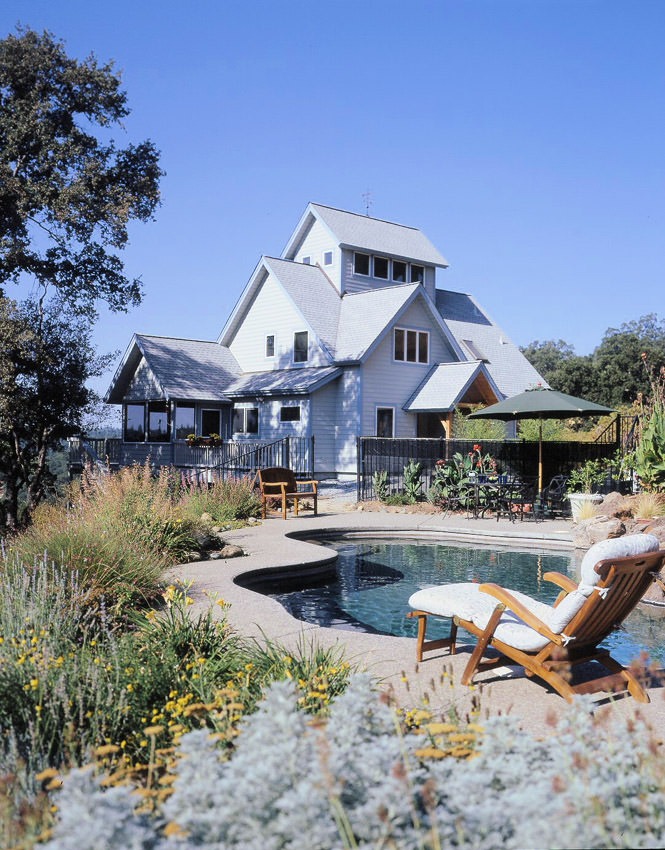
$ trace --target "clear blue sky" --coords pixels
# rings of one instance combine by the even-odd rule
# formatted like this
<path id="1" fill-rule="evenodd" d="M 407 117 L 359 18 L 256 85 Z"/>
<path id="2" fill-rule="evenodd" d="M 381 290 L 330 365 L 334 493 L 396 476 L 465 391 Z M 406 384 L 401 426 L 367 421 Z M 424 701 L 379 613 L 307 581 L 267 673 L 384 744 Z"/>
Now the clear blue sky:
<path id="1" fill-rule="evenodd" d="M 90 53 L 121 68 L 132 112 L 126 123 L 125 143 L 150 137 L 163 153 L 163 203 L 153 224 L 134 226 L 124 257 L 129 274 L 143 277 L 144 305 L 126 315 L 102 314 L 95 336 L 100 351 L 126 347 L 133 332 L 215 339 L 262 254 L 279 255 L 309 200 L 364 213 L 363 193 L 372 192 L 371 215 L 421 228 L 448 259 L 451 267 L 439 275 L 438 286 L 472 293 L 517 344 L 562 338 L 586 355 L 600 342 L 606 329 L 654 311 L 662 317 L 665 248 L 665 0 L 233 0 L 57 0 L 1 0 L 2 37 L 21 23 L 64 39 L 69 54 L 81 58 Z"/>

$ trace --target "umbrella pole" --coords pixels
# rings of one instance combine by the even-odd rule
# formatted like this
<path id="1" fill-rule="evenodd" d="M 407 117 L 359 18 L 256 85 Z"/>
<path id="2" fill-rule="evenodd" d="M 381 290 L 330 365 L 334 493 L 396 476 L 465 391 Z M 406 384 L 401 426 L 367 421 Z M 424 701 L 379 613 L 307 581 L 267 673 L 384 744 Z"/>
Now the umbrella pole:
<path id="1" fill-rule="evenodd" d="M 538 493 L 541 494 L 543 487 L 543 469 L 542 446 L 542 416 L 539 419 L 539 450 L 538 473 Z"/>

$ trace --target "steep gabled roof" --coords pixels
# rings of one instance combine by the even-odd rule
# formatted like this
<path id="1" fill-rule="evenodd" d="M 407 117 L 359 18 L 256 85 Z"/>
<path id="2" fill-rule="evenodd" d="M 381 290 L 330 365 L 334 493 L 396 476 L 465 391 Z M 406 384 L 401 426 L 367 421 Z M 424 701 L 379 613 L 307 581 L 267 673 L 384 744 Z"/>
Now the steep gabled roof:
<path id="1" fill-rule="evenodd" d="M 337 329 L 340 306 L 340 296 L 320 267 L 264 256 L 259 262 L 218 339 L 224 345 L 230 344 L 238 328 L 244 320 L 257 293 L 271 273 L 280 284 L 313 332 L 330 355 L 333 349 Z"/>
<path id="2" fill-rule="evenodd" d="M 461 402 L 476 403 L 481 402 L 490 403 L 501 399 L 501 394 L 484 363 L 480 361 L 465 361 L 439 364 L 433 367 L 403 408 L 406 412 L 428 412 L 451 411 Z"/>
<path id="3" fill-rule="evenodd" d="M 121 403 L 139 364 L 143 357 L 165 399 L 226 401 L 225 389 L 240 373 L 239 365 L 228 348 L 215 342 L 135 334 L 114 377 L 105 399 L 108 403 Z"/>
<path id="4" fill-rule="evenodd" d="M 443 290 L 436 290 L 436 307 L 468 359 L 480 359 L 486 364 L 488 371 L 504 397 L 510 397 L 539 384 L 545 384 L 542 377 L 521 353 L 519 349 L 479 306 L 471 295 Z"/>
<path id="5" fill-rule="evenodd" d="M 447 268 L 448 263 L 425 235 L 416 228 L 342 210 L 315 203 L 310 203 L 282 254 L 285 259 L 293 259 L 303 238 L 313 221 L 317 219 L 323 223 L 334 237 L 336 243 L 343 247 L 420 261 L 424 264 Z"/>

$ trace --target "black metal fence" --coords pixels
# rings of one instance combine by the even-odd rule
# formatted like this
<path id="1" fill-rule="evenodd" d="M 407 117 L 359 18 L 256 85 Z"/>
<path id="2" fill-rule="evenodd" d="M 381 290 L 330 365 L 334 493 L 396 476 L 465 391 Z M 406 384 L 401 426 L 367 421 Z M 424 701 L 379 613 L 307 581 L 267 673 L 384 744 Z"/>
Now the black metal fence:
<path id="1" fill-rule="evenodd" d="M 422 463 L 421 481 L 424 494 L 432 484 L 436 460 L 450 460 L 457 452 L 464 456 L 473 451 L 475 445 L 481 445 L 483 455 L 490 454 L 497 462 L 499 472 L 526 477 L 537 475 L 538 466 L 538 442 L 515 440 L 496 441 L 490 440 L 458 440 L 415 438 L 409 439 L 366 437 L 359 437 L 357 443 L 358 473 L 358 499 L 363 500 L 376 498 L 372 479 L 375 473 L 384 471 L 388 473 L 389 493 L 402 492 L 404 484 L 404 468 L 409 461 Z M 574 467 L 590 459 L 610 459 L 615 456 L 618 446 L 616 442 L 545 441 L 543 445 L 543 482 L 548 483 L 555 474 L 569 474 Z"/>

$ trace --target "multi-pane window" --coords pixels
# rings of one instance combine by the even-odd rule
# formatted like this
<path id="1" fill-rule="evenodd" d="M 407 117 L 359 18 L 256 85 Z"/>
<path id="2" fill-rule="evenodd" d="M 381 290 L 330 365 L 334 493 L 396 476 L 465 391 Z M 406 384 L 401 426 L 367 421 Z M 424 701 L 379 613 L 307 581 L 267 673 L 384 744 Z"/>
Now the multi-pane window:
<path id="1" fill-rule="evenodd" d="M 371 276 L 379 280 L 391 280 L 397 284 L 409 282 L 416 283 L 424 283 L 425 277 L 425 269 L 423 265 L 385 257 L 365 254 L 360 252 L 354 252 L 353 268 L 354 274 L 364 276 Z"/>
<path id="2" fill-rule="evenodd" d="M 308 359 L 308 331 L 303 331 L 294 333 L 294 338 L 293 359 L 295 363 L 306 362 Z"/>
<path id="3" fill-rule="evenodd" d="M 178 403 L 176 407 L 175 418 L 175 439 L 186 439 L 188 435 L 195 433 L 195 406 L 192 404 L 182 404 Z"/>
<path id="4" fill-rule="evenodd" d="M 275 335 L 266 335 L 266 342 L 265 357 L 271 358 L 275 356 Z"/>
<path id="5" fill-rule="evenodd" d="M 258 408 L 254 407 L 235 407 L 233 411 L 233 432 L 240 434 L 258 434 Z"/>
<path id="6" fill-rule="evenodd" d="M 394 408 L 383 408 L 379 407 L 376 411 L 376 436 L 391 438 L 394 436 Z"/>
<path id="7" fill-rule="evenodd" d="M 124 440 L 127 442 L 143 442 L 145 438 L 145 406 L 142 404 L 129 404 L 125 405 L 124 429 Z"/>
<path id="8" fill-rule="evenodd" d="M 424 331 L 420 331 L 398 328 L 394 330 L 394 358 L 396 361 L 425 364 L 429 363 L 429 333 Z"/>
<path id="9" fill-rule="evenodd" d="M 424 268 L 422 265 L 410 264 L 410 282 L 424 282 Z"/>
<path id="10" fill-rule="evenodd" d="M 280 422 L 295 422 L 300 421 L 301 415 L 301 411 L 300 406 L 291 405 L 287 406 L 282 406 L 280 410 Z"/>

